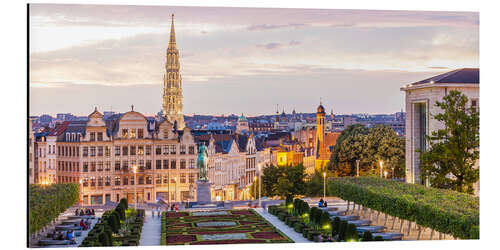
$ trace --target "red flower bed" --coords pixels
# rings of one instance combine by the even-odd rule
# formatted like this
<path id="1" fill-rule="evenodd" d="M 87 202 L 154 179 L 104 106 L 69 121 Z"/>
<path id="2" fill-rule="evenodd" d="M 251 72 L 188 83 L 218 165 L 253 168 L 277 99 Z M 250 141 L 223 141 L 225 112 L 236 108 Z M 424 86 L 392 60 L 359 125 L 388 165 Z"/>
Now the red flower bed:
<path id="1" fill-rule="evenodd" d="M 167 236 L 167 243 L 171 244 L 180 243 L 192 242 L 196 240 L 196 237 L 193 235 L 169 235 L 171 236 Z"/>
<path id="2" fill-rule="evenodd" d="M 283 238 L 279 233 L 273 232 L 258 232 L 256 233 L 252 233 L 252 235 L 254 238 L 265 239 L 279 239 Z"/>
<path id="3" fill-rule="evenodd" d="M 256 224 L 260 222 L 250 221 L 239 221 L 241 225 Z"/>
<path id="4" fill-rule="evenodd" d="M 188 213 L 182 212 L 178 212 L 176 213 L 167 213 L 167 217 L 181 217 L 188 216 Z"/>
<path id="5" fill-rule="evenodd" d="M 189 245 L 196 245 L 215 244 L 234 244 L 257 243 L 263 243 L 267 242 L 265 240 L 253 239 L 242 239 L 238 240 L 223 240 L 205 241 L 201 241 L 192 243 Z"/>
<path id="6" fill-rule="evenodd" d="M 255 214 L 248 210 L 238 210 L 236 211 L 232 211 L 231 213 L 235 215 L 253 215 Z"/>
<path id="7" fill-rule="evenodd" d="M 237 233 L 242 233 L 253 232 L 249 230 L 235 230 L 233 231 L 202 231 L 188 232 L 191 234 L 220 234 Z"/>

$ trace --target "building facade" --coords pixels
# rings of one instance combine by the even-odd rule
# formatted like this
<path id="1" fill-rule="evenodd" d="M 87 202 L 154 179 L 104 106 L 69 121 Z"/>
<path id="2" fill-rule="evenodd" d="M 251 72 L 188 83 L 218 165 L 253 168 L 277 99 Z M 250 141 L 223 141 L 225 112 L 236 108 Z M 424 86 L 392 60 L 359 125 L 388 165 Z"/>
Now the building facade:
<path id="1" fill-rule="evenodd" d="M 407 85 L 400 89 L 405 92 L 406 115 L 406 181 L 410 183 L 427 184 L 421 179 L 420 158 L 420 152 L 429 149 L 429 144 L 426 140 L 425 136 L 430 134 L 434 131 L 444 128 L 444 124 L 431 117 L 443 111 L 435 105 L 436 101 L 440 101 L 452 90 L 457 90 L 466 95 L 469 100 L 469 106 L 473 108 L 479 108 L 479 68 L 464 68 L 445 73 L 437 76 Z M 478 195 L 479 192 L 479 182 L 474 187 Z M 475 164 L 479 167 L 479 161 Z"/>

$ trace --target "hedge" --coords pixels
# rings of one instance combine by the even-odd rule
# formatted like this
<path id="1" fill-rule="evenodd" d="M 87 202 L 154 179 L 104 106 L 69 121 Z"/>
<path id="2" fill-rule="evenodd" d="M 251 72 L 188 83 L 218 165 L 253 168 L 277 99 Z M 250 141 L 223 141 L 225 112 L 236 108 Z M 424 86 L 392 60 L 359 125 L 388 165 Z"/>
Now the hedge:
<path id="1" fill-rule="evenodd" d="M 411 184 L 373 177 L 346 177 L 331 179 L 328 183 L 330 194 L 345 200 L 352 201 L 356 203 L 375 210 L 410 221 L 415 222 L 419 225 L 430 228 L 441 233 L 449 234 L 455 237 L 465 239 L 479 239 L 479 198 L 474 196 L 450 190 L 446 190 L 427 187 L 421 185 Z"/>
<path id="2" fill-rule="evenodd" d="M 28 198 L 29 206 L 29 223 L 28 227 L 30 236 L 31 235 L 43 228 L 56 218 L 67 209 L 79 201 L 79 185 L 72 183 L 67 184 L 53 184 L 45 186 L 34 184 L 29 184 L 29 200 Z"/>

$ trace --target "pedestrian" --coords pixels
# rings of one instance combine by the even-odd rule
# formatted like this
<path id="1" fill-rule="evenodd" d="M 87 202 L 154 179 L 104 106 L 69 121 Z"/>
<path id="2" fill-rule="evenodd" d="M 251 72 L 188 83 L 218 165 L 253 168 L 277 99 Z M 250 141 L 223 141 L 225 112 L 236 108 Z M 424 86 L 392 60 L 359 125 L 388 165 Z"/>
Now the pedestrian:
<path id="1" fill-rule="evenodd" d="M 262 202 L 263 212 L 266 212 L 266 202 Z"/>
<path id="2" fill-rule="evenodd" d="M 159 219 L 161 215 L 161 209 L 159 205 L 157 208 L 158 216 Z"/>
<path id="3" fill-rule="evenodd" d="M 178 212 L 178 204 L 176 202 L 175 207 L 175 212 Z"/>
<path id="4" fill-rule="evenodd" d="M 152 218 L 154 219 L 154 208 L 151 209 Z"/>

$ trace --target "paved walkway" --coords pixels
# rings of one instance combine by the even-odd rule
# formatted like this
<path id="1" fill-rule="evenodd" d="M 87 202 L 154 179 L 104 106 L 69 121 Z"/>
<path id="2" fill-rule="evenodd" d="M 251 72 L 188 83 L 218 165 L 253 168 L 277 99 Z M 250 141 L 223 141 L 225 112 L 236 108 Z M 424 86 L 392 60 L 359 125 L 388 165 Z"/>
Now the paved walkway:
<path id="1" fill-rule="evenodd" d="M 283 233 L 286 235 L 296 243 L 310 243 L 312 242 L 303 237 L 303 235 L 294 231 L 294 229 L 290 227 L 280 220 L 275 216 L 260 208 L 253 209 L 269 222 Z"/>
<path id="2" fill-rule="evenodd" d="M 145 221 L 142 229 L 141 236 L 139 243 L 140 246 L 156 246 L 160 245 L 161 241 L 161 220 L 162 219 L 157 216 L 157 212 L 155 210 L 155 216 L 156 217 L 152 218 L 151 210 L 146 210 L 145 215 Z"/>

